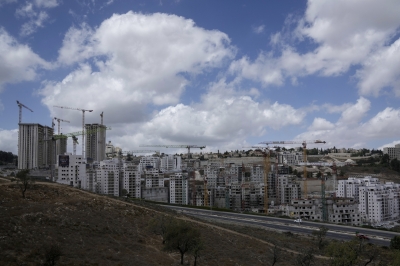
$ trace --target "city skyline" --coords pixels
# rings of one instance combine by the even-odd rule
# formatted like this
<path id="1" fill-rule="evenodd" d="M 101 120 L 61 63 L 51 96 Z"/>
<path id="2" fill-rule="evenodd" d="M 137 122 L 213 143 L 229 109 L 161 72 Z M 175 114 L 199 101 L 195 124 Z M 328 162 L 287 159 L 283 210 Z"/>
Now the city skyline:
<path id="1" fill-rule="evenodd" d="M 17 154 L 18 130 L 18 100 L 34 111 L 22 109 L 22 123 L 37 123 L 50 126 L 53 117 L 65 119 L 71 123 L 61 123 L 62 133 L 82 131 L 82 113 L 53 107 L 54 105 L 94 110 L 85 116 L 85 124 L 100 123 L 100 114 L 104 111 L 104 125 L 112 127 L 107 133 L 107 140 L 126 151 L 147 144 L 195 144 L 208 146 L 203 152 L 234 150 L 268 140 L 306 140 L 321 139 L 328 143 L 314 147 L 359 148 L 379 149 L 400 143 L 396 126 L 400 121 L 399 97 L 400 93 L 400 19 L 398 15 L 400 5 L 398 1 L 342 1 L 328 2 L 319 0 L 266 2 L 224 1 L 136 1 L 130 4 L 123 1 L 81 1 L 35 0 L 30 2 L 11 0 L 1 0 L 0 8 L 0 59 L 3 63 L 0 69 L 0 149 Z M 68 142 L 68 152 L 72 152 L 72 141 Z M 175 153 L 172 149 L 166 149 L 160 152 Z M 82 153 L 79 144 L 76 153 Z"/>

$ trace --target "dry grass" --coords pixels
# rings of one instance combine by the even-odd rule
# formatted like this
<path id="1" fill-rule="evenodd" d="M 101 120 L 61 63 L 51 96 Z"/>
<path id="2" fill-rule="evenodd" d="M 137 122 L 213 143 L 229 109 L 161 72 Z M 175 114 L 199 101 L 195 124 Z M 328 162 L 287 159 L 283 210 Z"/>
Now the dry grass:
<path id="1" fill-rule="evenodd" d="M 0 265 L 40 265 L 44 259 L 44 247 L 54 244 L 60 245 L 63 254 L 59 261 L 58 265 L 179 265 L 179 254 L 170 254 L 163 252 L 161 238 L 153 233 L 148 227 L 149 221 L 162 215 L 172 215 L 178 218 L 187 219 L 170 211 L 166 211 L 161 207 L 155 207 L 151 209 L 133 204 L 59 185 L 37 183 L 33 189 L 27 191 L 27 199 L 22 199 L 19 189 L 15 184 L 0 184 Z M 273 249 L 269 242 L 273 241 L 279 246 L 294 249 L 300 247 L 293 244 L 297 238 L 300 243 L 310 245 L 309 240 L 254 228 L 250 229 L 238 226 L 228 226 L 232 229 L 251 236 L 251 237 L 232 232 L 214 225 L 210 225 L 192 220 L 192 224 L 201 230 L 202 237 L 206 247 L 199 260 L 197 265 L 270 265 L 272 261 Z M 296 254 L 282 250 L 280 261 L 275 265 L 295 265 Z M 186 258 L 186 263 L 193 264 L 193 259 L 189 254 Z M 326 261 L 320 260 L 317 265 L 322 265 Z"/>

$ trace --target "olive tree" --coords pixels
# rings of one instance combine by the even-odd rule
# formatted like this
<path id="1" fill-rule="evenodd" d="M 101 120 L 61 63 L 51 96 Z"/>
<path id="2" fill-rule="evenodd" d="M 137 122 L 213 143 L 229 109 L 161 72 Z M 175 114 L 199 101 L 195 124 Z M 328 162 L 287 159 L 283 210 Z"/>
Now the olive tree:
<path id="1" fill-rule="evenodd" d="M 29 170 L 27 168 L 26 170 L 22 170 L 18 172 L 16 176 L 17 182 L 18 186 L 19 185 L 22 195 L 23 198 L 25 198 L 25 193 L 27 189 L 31 188 L 34 182 L 30 176 L 29 174 Z"/>

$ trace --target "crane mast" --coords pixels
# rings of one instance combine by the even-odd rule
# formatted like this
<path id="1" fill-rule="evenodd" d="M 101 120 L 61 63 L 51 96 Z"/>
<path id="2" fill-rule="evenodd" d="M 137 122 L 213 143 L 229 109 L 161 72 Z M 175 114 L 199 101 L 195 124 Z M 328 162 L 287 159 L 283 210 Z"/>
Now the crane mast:
<path id="1" fill-rule="evenodd" d="M 61 120 L 63 122 L 71 123 L 70 122 L 70 121 L 59 118 L 54 117 L 54 121 L 55 119 L 58 123 L 58 134 L 61 134 L 60 125 Z"/>
<path id="2" fill-rule="evenodd" d="M 21 103 L 17 100 L 18 101 L 16 101 L 19 108 L 19 124 L 21 123 L 22 119 L 22 107 L 23 107 L 31 111 L 32 112 L 34 111 L 32 110 L 28 107 Z"/>
<path id="3" fill-rule="evenodd" d="M 85 113 L 86 111 L 91 112 L 94 110 L 88 110 L 77 108 L 68 107 L 62 106 L 52 106 L 55 107 L 63 109 L 68 109 L 82 111 L 82 133 L 83 131 L 82 138 L 82 157 L 85 158 L 85 148 L 84 144 L 85 130 Z"/>
<path id="4" fill-rule="evenodd" d="M 267 144 L 265 145 L 273 144 L 277 145 L 288 144 L 301 144 L 303 148 L 303 161 L 307 163 L 307 144 L 325 144 L 326 142 L 327 141 L 317 140 L 306 140 L 302 141 L 266 141 L 258 143 L 260 144 Z M 307 199 L 308 197 L 307 178 L 307 164 L 305 163 L 303 167 L 304 187 L 304 198 Z"/>

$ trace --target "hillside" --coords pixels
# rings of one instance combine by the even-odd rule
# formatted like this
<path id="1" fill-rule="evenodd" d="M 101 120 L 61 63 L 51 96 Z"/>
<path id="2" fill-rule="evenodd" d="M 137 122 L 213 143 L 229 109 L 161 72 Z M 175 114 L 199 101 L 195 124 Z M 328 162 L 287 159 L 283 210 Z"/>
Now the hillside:
<path id="1" fill-rule="evenodd" d="M 164 253 L 161 238 L 153 233 L 148 225 L 152 219 L 159 218 L 163 215 L 171 215 L 177 218 L 189 220 L 195 227 L 200 229 L 205 248 L 201 254 L 197 265 L 272 265 L 273 249 L 269 243 L 257 238 L 240 234 L 215 225 L 210 225 L 178 215 L 159 206 L 145 207 L 111 198 L 52 183 L 37 183 L 32 189 L 27 191 L 27 198 L 23 199 L 16 184 L 2 180 L 0 184 L 0 265 L 39 265 L 43 263 L 44 256 L 51 246 L 59 246 L 63 254 L 56 265 L 179 265 L 179 253 Z M 281 249 L 277 265 L 294 265 L 298 255 Z M 278 244 L 289 242 L 293 235 L 288 236 L 263 230 L 258 234 L 255 229 L 249 229 L 252 234 L 265 239 L 274 234 L 281 235 Z M 193 264 L 193 257 L 188 254 L 185 258 L 186 263 Z M 248 230 L 241 227 L 242 232 Z"/>

